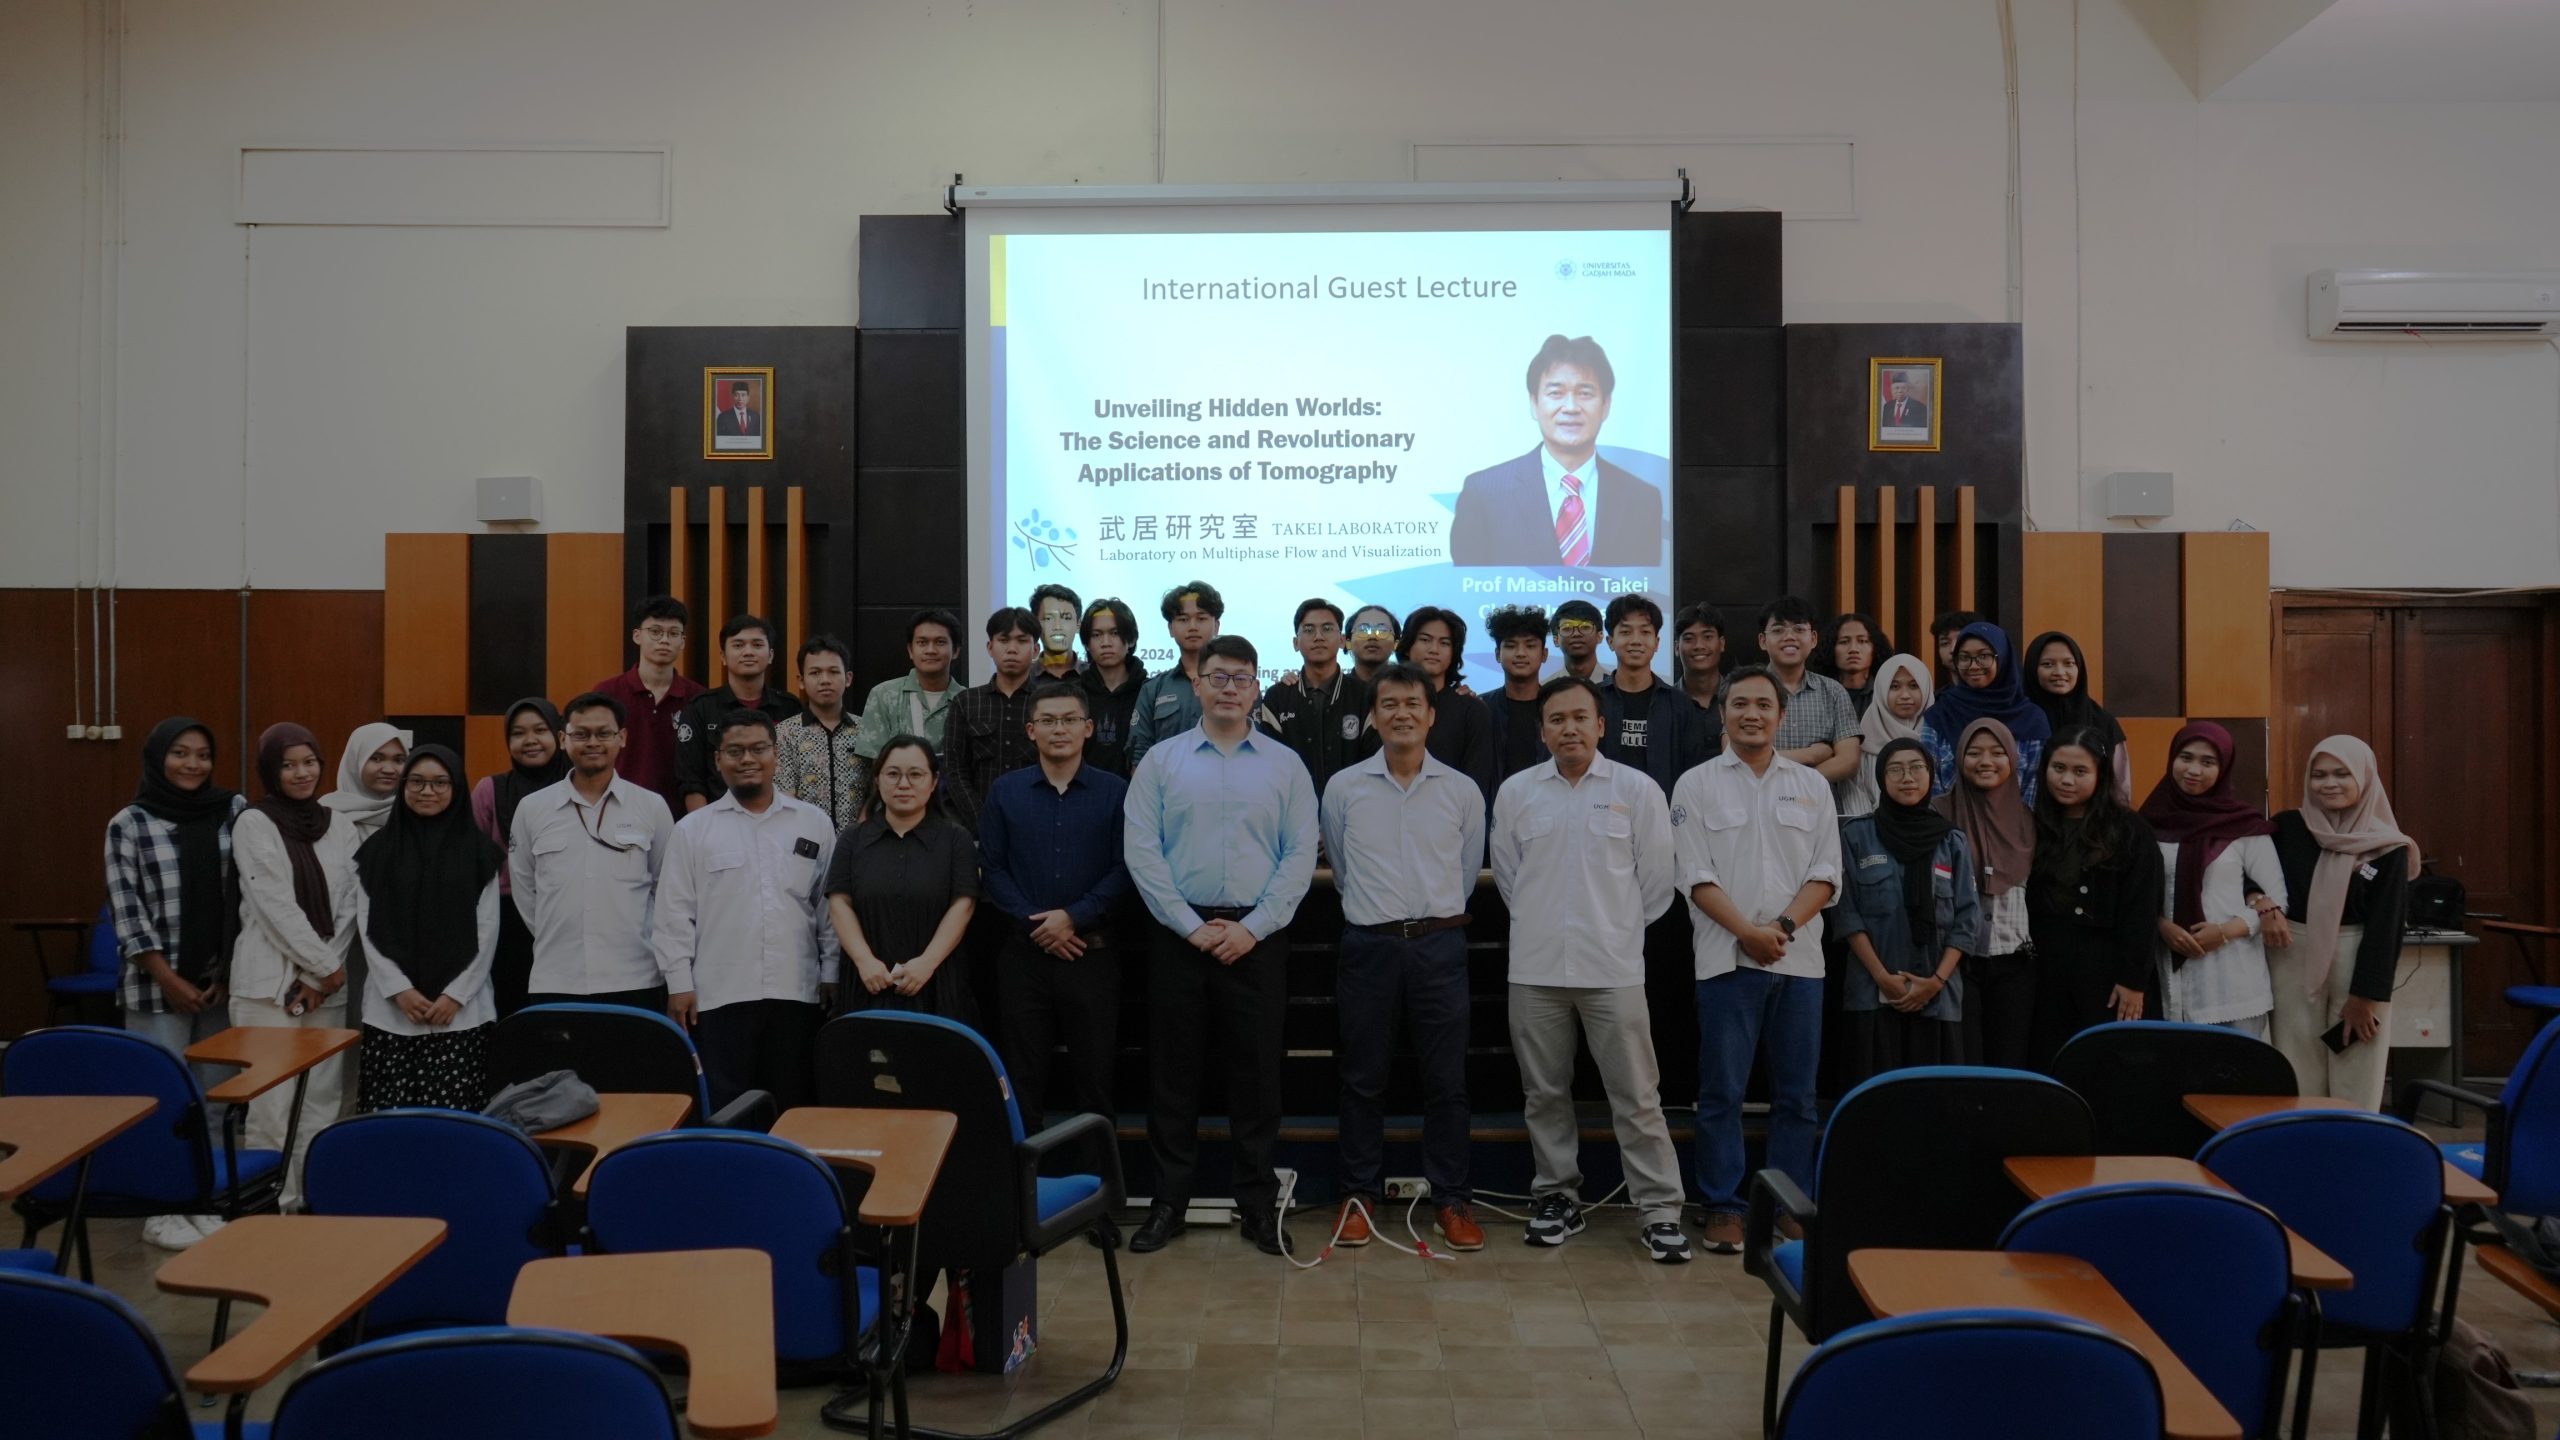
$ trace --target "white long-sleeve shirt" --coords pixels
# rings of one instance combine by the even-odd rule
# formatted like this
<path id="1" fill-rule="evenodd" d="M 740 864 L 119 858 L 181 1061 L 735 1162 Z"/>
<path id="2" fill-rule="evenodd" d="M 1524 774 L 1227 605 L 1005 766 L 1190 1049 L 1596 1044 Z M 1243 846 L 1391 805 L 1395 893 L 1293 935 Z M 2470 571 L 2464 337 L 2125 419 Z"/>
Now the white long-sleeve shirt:
<path id="1" fill-rule="evenodd" d="M 731 793 L 687 815 L 674 827 L 661 868 L 650 928 L 659 969 L 673 994 L 694 993 L 702 1010 L 763 998 L 816 1003 L 821 985 L 835 983 L 840 952 L 834 941 L 824 891 L 836 833 L 824 811 L 777 792 L 761 814 L 746 810 Z"/>
<path id="2" fill-rule="evenodd" d="M 403 1036 L 452 1033 L 491 1023 L 496 1019 L 494 995 L 488 982 L 499 935 L 499 880 L 493 875 L 479 897 L 476 914 L 476 958 L 441 992 L 456 999 L 461 1007 L 451 1022 L 441 1028 L 412 1022 L 392 998 L 415 986 L 402 969 L 371 943 L 369 934 L 370 898 L 358 884 L 356 925 L 363 941 L 367 972 L 362 1007 L 363 1025 Z"/>
<path id="3" fill-rule="evenodd" d="M 616 775 L 599 801 L 590 805 L 568 778 L 524 798 L 514 816 L 509 845 L 510 897 L 534 938 L 529 987 L 534 993 L 583 995 L 646 989 L 666 981 L 651 941 L 650 916 L 655 889 L 675 823 L 661 796 Z"/>
<path id="4" fill-rule="evenodd" d="M 1643 931 L 1673 900 L 1676 862 L 1668 806 L 1658 785 L 1645 771 L 1596 757 L 1580 782 L 1567 782 L 1552 759 L 1511 776 L 1497 793 L 1490 831 L 1490 864 L 1511 918 L 1508 979 L 1511 983 L 1574 988 L 1627 988 L 1644 984 Z"/>
<path id="5" fill-rule="evenodd" d="M 2261 936 L 2261 917 L 2248 901 L 2244 882 L 2253 880 L 2278 908 L 2290 903 L 2280 860 L 2271 837 L 2249 836 L 2230 843 L 2204 870 L 2199 897 L 2207 921 L 2243 920 L 2248 932 L 2206 955 L 2173 966 L 2165 940 L 2159 946 L 2164 1019 L 2214 1025 L 2272 1012 L 2272 983 Z M 2178 843 L 2161 842 L 2165 876 L 2161 914 L 2170 916 L 2174 911 Z"/>
<path id="6" fill-rule="evenodd" d="M 230 985 L 234 995 L 282 1005 L 296 980 L 323 981 L 343 968 L 356 913 L 357 882 L 354 855 L 362 836 L 342 817 L 336 817 L 312 847 L 327 879 L 335 935 L 322 938 L 297 902 L 285 840 L 270 817 L 252 808 L 242 812 L 232 827 L 232 853 L 240 888 L 240 930 L 231 956 Z"/>
<path id="7" fill-rule="evenodd" d="M 1842 873 L 1839 827 L 1832 784 L 1811 768 L 1774 755 L 1765 773 L 1757 774 L 1730 750 L 1688 771 L 1675 783 L 1672 799 L 1673 826 L 1679 858 L 1679 886 L 1685 898 L 1702 883 L 1721 887 L 1747 921 L 1773 923 L 1810 881 L 1828 881 L 1836 895 Z M 1690 898 L 1695 978 L 1705 980 L 1730 972 L 1741 962 L 1740 944 L 1733 933 L 1708 918 Z M 1795 933 L 1778 963 L 1764 968 L 1771 974 L 1820 979 L 1824 974 L 1820 911 Z"/>

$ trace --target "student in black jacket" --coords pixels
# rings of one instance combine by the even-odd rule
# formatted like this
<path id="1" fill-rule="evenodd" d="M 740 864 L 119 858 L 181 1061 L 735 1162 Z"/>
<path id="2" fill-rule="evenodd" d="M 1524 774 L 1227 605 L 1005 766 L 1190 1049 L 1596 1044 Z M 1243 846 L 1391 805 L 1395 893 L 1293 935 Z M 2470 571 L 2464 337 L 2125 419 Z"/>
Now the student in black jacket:
<path id="1" fill-rule="evenodd" d="M 1380 743 L 1369 722 L 1370 694 L 1368 683 L 1338 664 L 1344 634 L 1342 611 L 1330 601 L 1319 597 L 1303 601 L 1295 611 L 1293 647 L 1301 658 L 1300 670 L 1267 688 L 1254 723 L 1280 738 L 1304 763 L 1320 797 L 1333 774 L 1374 754 Z"/>
<path id="2" fill-rule="evenodd" d="M 1602 753 L 1614 762 L 1645 770 L 1668 795 L 1681 775 L 1712 756 L 1704 716 L 1682 691 L 1663 680 L 1650 669 L 1661 639 L 1663 614 L 1658 605 L 1643 594 L 1624 594 L 1613 599 L 1605 615 L 1606 635 L 1617 666 L 1602 687 Z"/>
<path id="3" fill-rule="evenodd" d="M 1484 701 L 1462 690 L 1462 659 L 1468 631 L 1466 621 L 1452 610 L 1426 605 L 1415 609 L 1402 624 L 1396 658 L 1421 670 L 1435 687 L 1432 699 L 1434 714 L 1426 751 L 1470 777 L 1486 797 L 1488 812 L 1497 787 L 1496 760 L 1490 712 Z"/>
<path id="4" fill-rule="evenodd" d="M 776 722 L 802 714 L 803 706 L 785 689 L 772 683 L 772 666 L 778 654 L 778 640 L 771 624 L 758 616 L 741 613 L 724 622 L 719 633 L 720 654 L 728 682 L 694 697 L 679 713 L 674 723 L 676 784 L 682 808 L 676 819 L 726 795 L 727 788 L 713 759 L 730 716 L 738 710 L 757 710 Z"/>
<path id="5" fill-rule="evenodd" d="M 1086 607 L 1078 628 L 1087 663 L 1075 679 L 1087 690 L 1094 730 L 1085 750 L 1085 762 L 1126 780 L 1133 766 L 1127 752 L 1130 727 L 1138 695 L 1149 673 L 1136 652 L 1138 629 L 1133 610 L 1119 598 L 1101 598 Z"/>
<path id="6" fill-rule="evenodd" d="M 2032 1055 L 2044 1065 L 2079 1031 L 2111 1020 L 2141 1020 L 2156 969 L 2157 924 L 2165 891 L 2164 862 L 2151 827 L 2113 793 L 2110 749 L 2103 734 L 2086 727 L 2072 727 L 2053 737 L 2042 760 L 2042 779 L 2034 805 L 2038 839 L 2028 885 L 2029 924 L 2039 970 Z"/>
<path id="7" fill-rule="evenodd" d="M 2358 738 L 2341 735 L 2318 742 L 2307 763 L 2303 807 L 2276 815 L 2274 839 L 2288 894 L 2289 944 L 2270 934 L 2269 965 L 2274 1007 L 2270 1037 L 2294 1064 L 2304 1096 L 2325 1095 L 2379 1109 L 2388 1050 L 2387 1013 L 2406 921 L 2409 881 L 2419 872 L 2420 850 L 2398 825 L 2370 746 Z M 2340 1026 L 2345 1048 L 2333 1052 L 2321 1036 Z"/>

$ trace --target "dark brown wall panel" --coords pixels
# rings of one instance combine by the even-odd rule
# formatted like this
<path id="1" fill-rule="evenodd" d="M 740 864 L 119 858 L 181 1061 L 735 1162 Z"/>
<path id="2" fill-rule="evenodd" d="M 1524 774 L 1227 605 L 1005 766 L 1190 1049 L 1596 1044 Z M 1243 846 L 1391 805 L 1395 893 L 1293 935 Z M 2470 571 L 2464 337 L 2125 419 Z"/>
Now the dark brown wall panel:
<path id="1" fill-rule="evenodd" d="M 1678 371 L 1675 448 L 1681 465 L 1775 466 L 1786 456 L 1786 343 L 1784 330 L 1772 328 L 1683 329 L 1676 336 Z"/>
<path id="2" fill-rule="evenodd" d="M 310 729 L 320 741 L 326 761 L 325 789 L 333 787 L 343 742 L 356 726 L 380 720 L 385 660 L 382 647 L 384 595 L 381 591 L 277 591 L 256 591 L 249 606 L 249 736 L 252 742 L 270 724 L 287 719 Z"/>
<path id="3" fill-rule="evenodd" d="M 469 537 L 470 577 L 469 713 L 499 715 L 517 699 L 547 694 L 548 537 L 538 534 L 477 534 Z"/>
<path id="4" fill-rule="evenodd" d="M 858 315 L 864 330 L 958 329 L 964 322 L 964 273 L 961 218 L 954 214 L 862 216 L 859 225 Z"/>
<path id="5" fill-rule="evenodd" d="M 2175 533 L 2109 532 L 2103 540 L 2107 707 L 2124 717 L 2169 717 L 2183 715 L 2184 637 L 2183 616 L 2184 592 L 2181 536 Z"/>
<path id="6" fill-rule="evenodd" d="M 1776 211 L 1692 211 L 1675 217 L 1673 236 L 1678 322 L 1682 327 L 1779 326 L 1783 318 L 1782 216 Z"/>

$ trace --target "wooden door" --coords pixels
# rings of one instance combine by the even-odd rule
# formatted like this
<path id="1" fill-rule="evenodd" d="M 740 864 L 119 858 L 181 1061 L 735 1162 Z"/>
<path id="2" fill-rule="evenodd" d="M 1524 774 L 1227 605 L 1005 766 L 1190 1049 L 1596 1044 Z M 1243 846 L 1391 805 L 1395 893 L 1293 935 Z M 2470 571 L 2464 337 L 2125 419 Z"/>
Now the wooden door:
<path id="1" fill-rule="evenodd" d="M 2483 606 L 2403 609 L 2395 614 L 2390 791 L 2398 817 L 2436 871 L 2462 880 L 2471 910 L 2551 924 L 2546 886 L 2545 775 L 2541 615 L 2534 608 Z M 2492 937 L 2466 953 L 2463 980 L 2465 1070 L 2474 1075 L 2506 1075 L 2531 1037 L 2531 1016 L 2505 1004 L 2503 990 L 2525 979 L 2511 940 Z"/>
<path id="2" fill-rule="evenodd" d="M 2301 804 L 2301 782 L 2310 747 L 2330 735 L 2351 734 L 2368 740 L 2384 768 L 2388 786 L 2393 762 L 2393 685 L 2395 638 L 2393 612 L 2378 607 L 2358 606 L 2307 608 L 2290 605 L 2281 616 L 2277 662 L 2279 709 L 2270 739 L 2268 801 L 2270 813 Z"/>

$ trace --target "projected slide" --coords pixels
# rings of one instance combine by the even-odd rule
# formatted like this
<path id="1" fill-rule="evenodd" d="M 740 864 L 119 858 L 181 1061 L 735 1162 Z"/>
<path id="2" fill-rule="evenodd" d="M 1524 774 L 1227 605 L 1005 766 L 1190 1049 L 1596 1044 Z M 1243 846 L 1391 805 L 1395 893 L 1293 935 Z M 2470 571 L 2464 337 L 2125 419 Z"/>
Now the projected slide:
<path id="1" fill-rule="evenodd" d="M 1139 613 L 1150 665 L 1172 658 L 1153 602 L 1178 580 L 1206 578 L 1227 598 L 1226 630 L 1256 639 L 1268 669 L 1286 668 L 1290 614 L 1309 595 L 1402 613 L 1429 602 L 1475 617 L 1496 606 L 1649 591 L 1669 609 L 1669 254 L 1663 230 L 986 236 L 992 514 L 983 533 L 1002 604 L 1056 579 L 1087 597 L 1121 596 Z"/>

